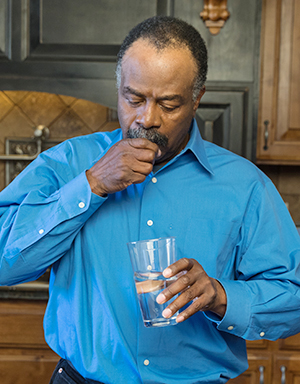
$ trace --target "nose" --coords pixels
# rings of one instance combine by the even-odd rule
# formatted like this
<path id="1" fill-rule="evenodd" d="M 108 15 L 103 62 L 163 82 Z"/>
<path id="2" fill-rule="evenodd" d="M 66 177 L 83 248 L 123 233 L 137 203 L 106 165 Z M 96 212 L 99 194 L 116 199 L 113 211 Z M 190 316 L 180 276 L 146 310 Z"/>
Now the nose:
<path id="1" fill-rule="evenodd" d="M 149 102 L 151 101 L 144 103 L 138 110 L 136 121 L 139 125 L 143 126 L 145 129 L 154 128 L 159 128 L 161 124 L 160 116 L 159 111 L 159 107 L 154 103 L 156 102 Z"/>

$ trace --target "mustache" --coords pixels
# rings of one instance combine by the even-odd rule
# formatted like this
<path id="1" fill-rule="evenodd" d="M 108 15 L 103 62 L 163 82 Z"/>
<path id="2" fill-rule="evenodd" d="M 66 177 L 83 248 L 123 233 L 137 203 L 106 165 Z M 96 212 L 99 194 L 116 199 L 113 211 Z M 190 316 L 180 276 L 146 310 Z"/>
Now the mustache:
<path id="1" fill-rule="evenodd" d="M 142 127 L 138 127 L 140 128 L 129 128 L 127 131 L 127 138 L 144 138 L 156 144 L 160 147 L 166 147 L 168 143 L 168 137 L 165 135 L 160 133 L 157 129 L 153 128 L 146 129 Z"/>

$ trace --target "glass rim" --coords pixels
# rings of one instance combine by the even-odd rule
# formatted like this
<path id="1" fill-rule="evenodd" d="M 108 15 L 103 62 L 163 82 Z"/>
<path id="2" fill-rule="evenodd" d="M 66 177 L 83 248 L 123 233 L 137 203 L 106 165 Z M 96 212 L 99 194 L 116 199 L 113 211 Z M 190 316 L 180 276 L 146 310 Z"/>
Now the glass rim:
<path id="1" fill-rule="evenodd" d="M 175 241 L 176 237 L 177 236 L 167 236 L 163 237 L 160 237 L 153 239 L 138 240 L 136 241 L 126 243 L 129 245 L 133 245 L 139 243 L 153 242 L 158 241 L 169 239 L 174 239 Z"/>

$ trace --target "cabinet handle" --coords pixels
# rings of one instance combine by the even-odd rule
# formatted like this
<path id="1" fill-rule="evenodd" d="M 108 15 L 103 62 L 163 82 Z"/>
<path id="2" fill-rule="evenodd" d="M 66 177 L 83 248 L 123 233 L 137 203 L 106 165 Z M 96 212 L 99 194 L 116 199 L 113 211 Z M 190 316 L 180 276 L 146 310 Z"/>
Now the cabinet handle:
<path id="1" fill-rule="evenodd" d="M 259 384 L 264 384 L 264 368 L 265 370 L 264 366 L 259 366 L 260 377 L 259 378 Z"/>
<path id="2" fill-rule="evenodd" d="M 269 133 L 268 127 L 269 123 L 269 120 L 265 120 L 264 123 L 265 126 L 264 131 L 264 145 L 263 149 L 266 150 L 268 149 L 268 145 Z"/>
<path id="3" fill-rule="evenodd" d="M 284 366 L 282 366 L 280 367 L 281 371 L 281 384 L 286 384 L 286 367 Z"/>

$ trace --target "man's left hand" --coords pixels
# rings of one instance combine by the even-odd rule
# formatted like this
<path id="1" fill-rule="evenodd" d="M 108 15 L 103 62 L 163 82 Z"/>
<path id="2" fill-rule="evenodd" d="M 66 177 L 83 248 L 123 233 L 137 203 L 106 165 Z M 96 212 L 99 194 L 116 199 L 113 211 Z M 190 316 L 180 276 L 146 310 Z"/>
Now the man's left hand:
<path id="1" fill-rule="evenodd" d="M 216 280 L 208 276 L 200 264 L 195 259 L 189 258 L 182 258 L 165 269 L 163 273 L 165 278 L 169 278 L 179 274 L 180 277 L 166 288 L 157 298 L 157 302 L 161 304 L 166 302 L 179 293 L 181 294 L 163 311 L 163 316 L 167 319 L 187 304 L 191 302 L 191 304 L 183 311 L 178 315 L 176 320 L 178 323 L 183 321 L 199 311 L 212 311 L 222 318 L 226 311 L 227 299 L 225 291 L 221 284 Z"/>

